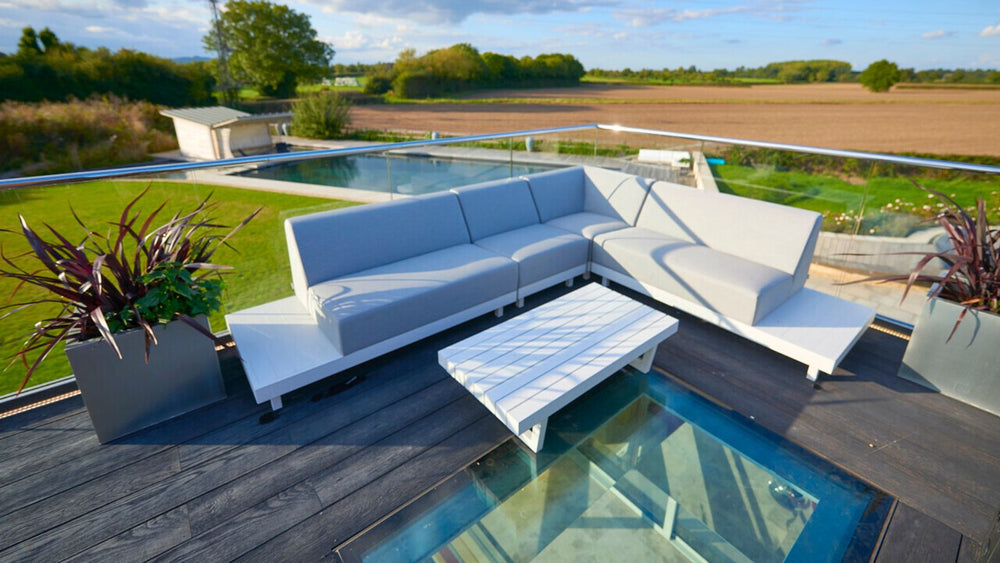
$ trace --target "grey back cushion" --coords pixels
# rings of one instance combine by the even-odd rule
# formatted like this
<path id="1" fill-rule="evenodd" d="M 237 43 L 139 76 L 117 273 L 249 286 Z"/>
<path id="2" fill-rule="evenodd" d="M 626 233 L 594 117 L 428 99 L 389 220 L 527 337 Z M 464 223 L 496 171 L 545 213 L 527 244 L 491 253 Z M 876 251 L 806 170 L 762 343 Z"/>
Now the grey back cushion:
<path id="1" fill-rule="evenodd" d="M 307 287 L 330 279 L 460 244 L 468 244 L 470 239 L 457 197 L 450 192 L 434 194 L 389 202 L 371 204 L 292 218 L 285 222 L 286 233 L 296 294 L 303 298 Z"/>
<path id="2" fill-rule="evenodd" d="M 710 192 L 659 180 L 653 184 L 639 216 L 637 226 L 702 245 L 771 267 L 794 276 L 797 285 L 804 283 L 821 223 L 821 215 L 814 212 L 732 195 Z"/>
<path id="3" fill-rule="evenodd" d="M 584 211 L 605 215 L 621 220 L 630 225 L 634 225 L 649 188 L 650 181 L 628 174 L 596 167 L 584 167 Z"/>
<path id="4" fill-rule="evenodd" d="M 538 212 L 540 221 L 544 223 L 556 218 L 584 211 L 584 171 L 582 167 L 573 167 L 545 172 L 523 177 L 529 184 Z"/>
<path id="5" fill-rule="evenodd" d="M 473 242 L 486 237 L 539 223 L 538 214 L 527 181 L 518 178 L 490 182 L 453 189 L 452 192 L 457 195 L 468 226 L 468 231 Z"/>

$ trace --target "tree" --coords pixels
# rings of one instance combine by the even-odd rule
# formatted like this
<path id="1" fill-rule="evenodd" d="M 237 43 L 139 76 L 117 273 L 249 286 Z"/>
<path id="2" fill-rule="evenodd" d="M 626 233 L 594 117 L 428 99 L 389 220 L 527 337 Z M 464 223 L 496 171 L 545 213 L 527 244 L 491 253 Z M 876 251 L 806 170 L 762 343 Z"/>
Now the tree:
<path id="1" fill-rule="evenodd" d="M 334 50 L 327 44 L 318 40 L 308 15 L 294 11 L 286 6 L 263 0 L 230 0 L 220 17 L 223 37 L 230 53 L 228 69 L 233 79 L 258 87 L 262 94 L 286 97 L 293 95 L 298 82 L 317 80 L 327 72 Z M 208 50 L 219 51 L 214 30 L 203 36 L 203 43 Z"/>
<path id="2" fill-rule="evenodd" d="M 884 92 L 889 90 L 892 86 L 900 81 L 901 77 L 901 73 L 896 64 L 883 59 L 870 64 L 859 76 L 860 83 L 873 92 Z"/>
<path id="3" fill-rule="evenodd" d="M 22 35 L 18 43 L 18 54 L 24 56 L 41 54 L 42 50 L 38 42 L 38 38 L 34 28 L 29 26 L 22 29 Z"/>

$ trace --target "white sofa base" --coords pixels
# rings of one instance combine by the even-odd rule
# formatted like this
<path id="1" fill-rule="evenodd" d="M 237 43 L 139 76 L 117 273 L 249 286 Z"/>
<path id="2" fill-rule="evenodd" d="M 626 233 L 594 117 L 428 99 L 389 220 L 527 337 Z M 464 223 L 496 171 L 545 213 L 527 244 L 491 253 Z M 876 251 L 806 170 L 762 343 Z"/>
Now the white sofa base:
<path id="1" fill-rule="evenodd" d="M 597 264 L 592 264 L 591 272 L 602 277 L 602 282 L 606 285 L 608 280 L 649 296 L 663 303 L 704 320 L 806 365 L 808 380 L 817 381 L 820 372 L 831 374 L 865 331 L 875 316 L 874 309 L 806 288 L 801 289 L 754 326 L 725 317 L 714 311 L 616 271 Z"/>
<path id="2" fill-rule="evenodd" d="M 248 381 L 258 404 L 269 401 L 273 410 L 282 408 L 282 395 L 492 311 L 500 312 L 504 306 L 514 303 L 517 297 L 515 291 L 500 297 L 346 355 L 341 354 L 320 329 L 313 317 L 296 297 L 289 297 L 226 315 L 226 320 L 233 338 L 237 345 Z"/>
<path id="3" fill-rule="evenodd" d="M 585 264 L 579 266 L 527 285 L 518 290 L 517 307 L 523 307 L 525 297 L 529 296 L 559 284 L 565 281 L 569 286 L 575 277 L 584 275 L 587 271 L 587 265 Z"/>

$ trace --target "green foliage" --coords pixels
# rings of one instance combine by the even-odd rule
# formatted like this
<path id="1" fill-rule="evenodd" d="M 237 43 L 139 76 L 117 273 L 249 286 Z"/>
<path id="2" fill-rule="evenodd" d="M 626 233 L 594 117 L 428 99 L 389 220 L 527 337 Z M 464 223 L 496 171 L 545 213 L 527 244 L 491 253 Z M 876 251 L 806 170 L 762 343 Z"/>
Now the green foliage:
<path id="1" fill-rule="evenodd" d="M 134 307 L 123 309 L 106 314 L 107 322 L 112 333 L 121 332 L 139 324 L 140 319 L 146 319 L 151 322 L 164 324 L 183 315 L 194 317 L 201 315 L 208 315 L 220 309 L 222 293 L 225 286 L 223 279 L 194 276 L 181 262 L 166 262 L 155 266 L 152 270 L 139 276 L 139 284 L 148 287 L 146 294 L 135 301 Z"/>
<path id="2" fill-rule="evenodd" d="M 617 79 L 633 82 L 647 82 L 667 84 L 700 84 L 739 85 L 750 81 L 770 83 L 779 82 L 788 83 L 833 82 L 848 80 L 853 75 L 850 63 L 833 60 L 807 60 L 770 63 L 762 67 L 750 68 L 741 66 L 734 70 L 718 69 L 711 71 L 704 71 L 692 66 L 673 69 L 665 68 L 661 70 L 645 69 L 636 71 L 629 68 L 614 70 L 592 69 L 587 73 L 588 77 L 602 79 Z"/>
<path id="3" fill-rule="evenodd" d="M 318 93 L 305 96 L 292 106 L 292 134 L 299 136 L 316 139 L 333 139 L 341 137 L 350 122 L 349 112 L 351 105 L 346 98 L 335 93 Z"/>
<path id="4" fill-rule="evenodd" d="M 370 75 L 366 93 L 378 94 L 385 86 L 385 76 L 391 77 L 391 90 L 396 97 L 415 99 L 438 97 L 451 93 L 491 87 L 532 87 L 577 85 L 585 72 L 583 66 L 570 54 L 546 54 L 518 59 L 511 56 L 492 53 L 481 54 L 472 45 L 461 43 L 447 48 L 433 50 L 418 58 L 412 48 L 401 52 L 388 75 L 381 70 Z"/>
<path id="5" fill-rule="evenodd" d="M 895 84 L 899 82 L 901 78 L 901 74 L 896 64 L 883 59 L 870 64 L 860 75 L 859 78 L 861 84 L 873 92 L 883 92 L 887 91 Z"/>
<path id="6" fill-rule="evenodd" d="M 948 194 L 962 205 L 972 206 L 980 196 L 988 199 L 987 213 L 992 221 L 1000 216 L 1000 197 L 995 188 L 995 177 L 924 168 L 906 168 L 849 159 L 732 146 L 727 152 L 713 156 L 724 159 L 726 164 L 711 165 L 721 192 L 817 211 L 824 215 L 823 229 L 835 232 L 859 232 L 864 235 L 905 236 L 922 227 L 939 212 L 942 206 L 928 199 L 927 194 L 914 186 L 914 181 Z"/>
<path id="7" fill-rule="evenodd" d="M 84 340 L 101 337 L 121 357 L 114 334 L 134 328 L 144 329 L 147 359 L 150 345 L 155 342 L 152 325 L 178 320 L 197 326 L 192 316 L 214 312 L 221 305 L 219 281 L 205 283 L 205 278 L 229 267 L 212 264 L 212 256 L 233 235 L 244 227 L 260 210 L 255 211 L 230 230 L 205 216 L 218 206 L 206 198 L 192 211 L 175 215 L 159 227 L 151 227 L 166 204 L 162 204 L 145 216 L 134 207 L 147 192 L 143 191 L 128 203 L 103 232 L 92 230 L 79 221 L 81 232 L 79 244 L 50 226 L 45 239 L 31 229 L 23 216 L 19 215 L 20 233 L 32 250 L 24 255 L 31 264 L 26 268 L 23 260 L 15 261 L 3 254 L 0 276 L 18 283 L 10 297 L 29 287 L 43 292 L 29 295 L 22 301 L 3 305 L 0 310 L 14 311 L 47 309 L 54 303 L 61 309 L 54 317 L 44 313 L 17 353 L 27 368 L 21 384 L 22 389 L 37 367 L 57 345 L 70 340 Z"/>
<path id="8" fill-rule="evenodd" d="M 214 81 L 208 68 L 204 63 L 179 64 L 144 53 L 123 49 L 113 53 L 104 48 L 92 50 L 60 42 L 56 34 L 46 27 L 37 35 L 31 27 L 24 29 L 17 54 L 0 59 L 0 99 L 22 101 L 64 101 L 73 98 L 81 99 L 96 95 L 110 95 L 172 106 L 196 105 L 210 101 Z"/>
<path id="9" fill-rule="evenodd" d="M 389 92 L 392 88 L 392 79 L 390 75 L 386 73 L 380 73 L 369 76 L 363 90 L 364 93 L 370 95 L 380 95 Z"/>
<path id="10" fill-rule="evenodd" d="M 296 85 L 301 82 L 317 80 L 326 74 L 334 52 L 329 45 L 319 40 L 307 14 L 295 11 L 284 5 L 272 3 L 266 0 L 232 0 L 226 4 L 226 10 L 220 15 L 222 34 L 230 51 L 229 70 L 234 79 L 257 87 L 263 95 L 282 97 L 294 96 Z M 205 48 L 212 51 L 218 50 L 216 33 L 211 31 L 202 38 Z"/>
<path id="11" fill-rule="evenodd" d="M 0 172 L 16 171 L 21 175 L 54 173 L 127 164 L 147 160 L 149 153 L 174 149 L 176 144 L 170 120 L 160 115 L 157 107 L 147 102 L 126 102 L 114 97 L 64 103 L 46 102 L 31 104 L 19 102 L 0 102 Z"/>
<path id="12" fill-rule="evenodd" d="M 440 83 L 435 75 L 428 71 L 424 70 L 406 70 L 398 74 L 392 83 L 392 91 L 397 97 L 414 99 L 433 97 L 451 90 L 445 90 L 445 85 Z"/>

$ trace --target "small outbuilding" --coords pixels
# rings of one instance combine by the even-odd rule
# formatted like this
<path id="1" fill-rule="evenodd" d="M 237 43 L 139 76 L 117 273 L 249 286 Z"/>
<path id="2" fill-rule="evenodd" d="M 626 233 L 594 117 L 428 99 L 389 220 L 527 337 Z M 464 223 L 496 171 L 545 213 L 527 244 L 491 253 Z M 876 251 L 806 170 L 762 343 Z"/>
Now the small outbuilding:
<path id="1" fill-rule="evenodd" d="M 172 118 L 181 155 L 191 160 L 215 160 L 247 155 L 271 152 L 275 149 L 271 133 L 271 125 L 279 126 L 291 121 L 291 113 L 250 114 L 245 112 L 221 106 L 212 107 L 171 109 L 160 111 L 162 115 Z"/>

